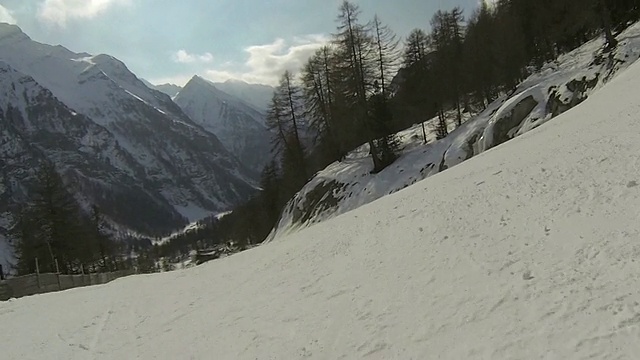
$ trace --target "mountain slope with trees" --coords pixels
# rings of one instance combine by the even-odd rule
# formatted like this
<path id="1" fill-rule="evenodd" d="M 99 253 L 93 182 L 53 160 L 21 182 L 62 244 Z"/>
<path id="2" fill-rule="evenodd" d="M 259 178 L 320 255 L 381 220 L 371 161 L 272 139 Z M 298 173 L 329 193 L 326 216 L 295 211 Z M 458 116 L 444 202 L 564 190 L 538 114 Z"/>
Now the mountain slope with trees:
<path id="1" fill-rule="evenodd" d="M 323 219 L 354 208 L 456 164 L 482 151 L 540 125 L 577 104 L 637 58 L 635 39 L 631 36 L 638 27 L 623 31 L 640 18 L 640 7 L 637 0 L 589 0 L 582 2 L 570 0 L 499 0 L 490 5 L 484 2 L 466 20 L 461 9 L 441 10 L 425 22 L 429 29 L 415 29 L 404 42 L 404 49 L 396 48 L 391 31 L 380 32 L 383 24 L 379 17 L 366 21 L 361 18 L 358 6 L 346 0 L 340 6 L 333 38 L 325 48 L 320 49 L 301 70 L 300 79 L 294 83 L 302 89 L 298 104 L 315 134 L 315 142 L 305 145 L 303 153 L 306 180 L 296 168 L 291 172 L 287 152 L 281 153 L 263 173 L 262 192 L 226 218 L 225 233 L 237 241 L 254 243 L 265 238 L 280 217 L 280 230 Z M 248 233 L 244 227 L 258 213 L 265 222 Z M 274 100 L 270 114 L 280 114 L 285 109 Z M 420 141 L 431 143 L 423 149 L 410 152 Z M 581 55 L 574 60 L 570 51 L 576 51 Z"/>
<path id="2" fill-rule="evenodd" d="M 508 94 L 501 94 L 477 114 L 462 111 L 458 113 L 457 106 L 447 111 L 438 110 L 438 116 L 396 134 L 403 149 L 394 163 L 378 174 L 368 159 L 369 147 L 365 145 L 348 154 L 344 160 L 336 162 L 317 173 L 286 206 L 272 237 L 305 226 L 324 221 L 404 188 L 427 177 L 437 174 L 477 155 L 540 126 L 551 119 L 581 103 L 640 57 L 640 25 L 636 24 L 616 37 L 617 47 L 611 50 L 607 49 L 607 40 L 603 38 L 593 40 L 545 65 L 513 88 Z M 443 120 L 446 126 L 443 131 Z"/>

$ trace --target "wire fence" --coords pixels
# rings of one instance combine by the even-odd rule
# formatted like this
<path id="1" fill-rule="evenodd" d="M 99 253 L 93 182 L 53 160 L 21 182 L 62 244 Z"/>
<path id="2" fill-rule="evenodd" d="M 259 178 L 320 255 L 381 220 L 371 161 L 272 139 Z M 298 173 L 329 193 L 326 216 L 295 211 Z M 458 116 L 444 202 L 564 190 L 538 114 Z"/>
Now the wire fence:
<path id="1" fill-rule="evenodd" d="M 135 269 L 112 272 L 71 275 L 65 275 L 57 273 L 39 273 L 5 279 L 0 281 L 0 301 L 5 301 L 9 299 L 70 289 L 78 287 L 105 284 L 118 278 L 135 274 Z"/>

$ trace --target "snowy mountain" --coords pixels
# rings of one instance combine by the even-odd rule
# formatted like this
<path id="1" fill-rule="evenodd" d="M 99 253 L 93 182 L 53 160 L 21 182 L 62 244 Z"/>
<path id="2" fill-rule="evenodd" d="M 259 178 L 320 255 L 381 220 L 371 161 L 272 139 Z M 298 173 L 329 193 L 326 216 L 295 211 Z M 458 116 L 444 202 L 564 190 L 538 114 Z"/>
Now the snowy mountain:
<path id="1" fill-rule="evenodd" d="M 151 89 L 153 89 L 161 92 L 166 94 L 170 97 L 172 98 L 176 96 L 182 89 L 183 88 L 179 86 L 174 84 L 168 84 L 170 83 L 165 84 L 155 85 L 143 79 L 141 79 L 144 84 Z"/>
<path id="2" fill-rule="evenodd" d="M 6 359 L 158 358 L 285 359 L 635 359 L 640 351 L 638 336 L 640 321 L 640 258 L 638 210 L 640 206 L 638 163 L 640 124 L 640 64 L 635 64 L 577 107 L 538 128 L 455 167 L 353 211 L 255 249 L 189 269 L 167 273 L 126 277 L 105 285 L 21 298 L 0 304 L 0 324 L 11 330 L 0 336 L 0 346 Z"/>
<path id="3" fill-rule="evenodd" d="M 270 133 L 264 125 L 264 115 L 239 99 L 220 90 L 212 83 L 198 76 L 194 76 L 174 98 L 174 102 L 195 122 L 216 136 L 229 151 L 234 154 L 250 169 L 257 179 L 265 164 L 270 160 L 270 144 L 271 138 Z"/>
<path id="4" fill-rule="evenodd" d="M 271 86 L 260 84 L 251 84 L 238 80 L 228 80 L 224 82 L 214 82 L 214 85 L 220 90 L 228 94 L 236 97 L 255 108 L 257 110 L 265 113 L 271 100 L 275 89 Z"/>
<path id="5" fill-rule="evenodd" d="M 211 82 L 217 89 L 237 98 L 260 112 L 265 112 L 273 95 L 275 89 L 271 86 L 262 84 L 250 84 L 246 82 L 238 80 L 228 80 L 223 82 Z M 160 91 L 168 95 L 173 98 L 184 88 L 174 84 L 165 84 L 155 85 L 143 79 L 142 80 L 149 88 Z"/>
<path id="6" fill-rule="evenodd" d="M 379 174 L 371 174 L 372 166 L 367 145 L 352 152 L 345 161 L 335 163 L 320 172 L 289 202 L 274 233 L 284 233 L 322 221 L 357 208 L 374 200 L 402 189 L 418 181 L 441 172 L 539 126 L 580 103 L 640 57 L 640 24 L 636 24 L 618 36 L 619 45 L 613 53 L 604 52 L 604 40 L 600 37 L 550 63 L 521 83 L 512 95 L 500 98 L 481 113 L 475 115 L 465 114 L 468 121 L 456 130 L 451 120 L 449 137 L 436 142 L 435 133 L 428 123 L 428 144 L 424 144 L 421 123 L 398 134 L 404 148 L 402 155 L 396 162 Z"/>
<path id="7" fill-rule="evenodd" d="M 77 197 L 87 202 L 99 205 L 111 220 L 122 227 L 148 234 L 168 231 L 184 225 L 187 219 L 194 220 L 215 212 L 224 211 L 245 200 L 255 191 L 253 176 L 214 136 L 196 124 L 165 94 L 148 88 L 123 63 L 108 55 L 77 54 L 59 46 L 51 46 L 33 41 L 16 26 L 0 24 L 0 141 L 2 181 L 2 212 L 6 215 L 12 206 L 28 197 L 37 163 L 44 159 L 53 161 Z"/>

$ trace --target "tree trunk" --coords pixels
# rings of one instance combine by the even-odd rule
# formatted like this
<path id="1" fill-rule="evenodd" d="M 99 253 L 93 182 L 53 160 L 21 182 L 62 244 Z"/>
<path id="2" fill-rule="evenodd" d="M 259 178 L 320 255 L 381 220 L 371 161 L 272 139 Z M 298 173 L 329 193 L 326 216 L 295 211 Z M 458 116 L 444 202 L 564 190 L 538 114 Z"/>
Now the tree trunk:
<path id="1" fill-rule="evenodd" d="M 370 150 L 370 154 L 372 157 L 373 162 L 374 166 L 372 173 L 377 173 L 382 170 L 382 162 L 378 155 L 378 150 L 374 140 L 370 140 L 369 142 Z"/>
<path id="2" fill-rule="evenodd" d="M 602 22 L 604 30 L 607 43 L 607 49 L 612 49 L 616 47 L 618 43 L 617 39 L 613 35 L 612 30 L 611 19 L 609 11 L 607 6 L 604 0 L 600 0 L 600 5 Z"/>
<path id="3" fill-rule="evenodd" d="M 423 136 L 424 142 L 426 144 L 427 144 L 427 140 L 425 126 L 424 121 L 421 123 Z"/>

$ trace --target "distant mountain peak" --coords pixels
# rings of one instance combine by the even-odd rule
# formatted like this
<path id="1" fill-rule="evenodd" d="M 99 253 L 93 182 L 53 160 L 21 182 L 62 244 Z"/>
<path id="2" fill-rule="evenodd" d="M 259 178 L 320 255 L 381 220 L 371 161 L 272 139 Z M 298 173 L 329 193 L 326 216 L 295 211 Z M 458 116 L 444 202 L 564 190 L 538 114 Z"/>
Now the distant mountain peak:
<path id="1" fill-rule="evenodd" d="M 9 24 L 5 23 L 0 23 L 0 41 L 9 40 L 32 40 L 29 36 L 23 32 L 21 28 L 16 25 Z"/>
<path id="2" fill-rule="evenodd" d="M 216 135 L 226 148 L 251 169 L 257 177 L 269 158 L 269 149 L 270 135 L 264 124 L 264 114 L 240 97 L 231 94 L 219 88 L 220 84 L 214 83 L 196 74 L 173 99 L 191 119 L 206 130 Z"/>
<path id="3" fill-rule="evenodd" d="M 187 88 L 190 84 L 196 84 L 201 86 L 205 86 L 214 88 L 217 90 L 219 90 L 215 84 L 211 81 L 204 78 L 198 75 L 194 75 L 191 79 L 183 88 Z"/>
<path id="4" fill-rule="evenodd" d="M 148 88 L 159 91 L 167 95 L 172 98 L 174 98 L 182 89 L 182 87 L 172 83 L 168 83 L 156 85 L 144 79 L 140 79 Z"/>
<path id="5" fill-rule="evenodd" d="M 204 83 L 211 84 L 212 86 L 212 83 L 204 78 L 198 75 L 194 75 L 189 82 L 193 82 Z"/>
<path id="6" fill-rule="evenodd" d="M 251 84 L 241 80 L 234 79 L 230 79 L 224 82 L 215 82 L 214 85 L 220 90 L 226 93 L 241 99 L 246 103 L 251 105 L 255 109 L 261 112 L 266 112 L 269 102 L 273 94 L 274 88 L 268 85 L 260 84 Z"/>

